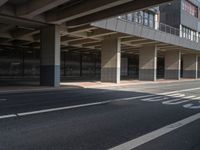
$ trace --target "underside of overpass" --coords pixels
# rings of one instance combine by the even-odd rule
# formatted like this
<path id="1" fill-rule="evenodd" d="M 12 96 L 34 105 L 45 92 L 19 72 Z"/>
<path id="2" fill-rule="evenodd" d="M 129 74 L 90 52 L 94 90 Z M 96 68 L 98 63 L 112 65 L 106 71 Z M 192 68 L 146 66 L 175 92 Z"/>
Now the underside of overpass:
<path id="1" fill-rule="evenodd" d="M 140 0 L 125 0 L 121 1 L 111 0 L 96 1 L 88 0 L 46 0 L 42 1 L 38 0 L 18 0 L 14 1 L 8 0 L 3 0 L 0 4 L 0 32 L 1 74 L 0 76 L 2 80 L 20 78 L 24 80 L 28 78 L 40 80 L 41 85 L 59 86 L 60 79 L 67 80 L 83 79 L 88 80 L 100 80 L 104 82 L 112 82 L 119 83 L 121 79 L 157 80 L 157 78 L 176 79 L 180 79 L 180 77 L 194 78 L 198 78 L 198 45 L 186 40 L 187 46 L 182 45 L 180 41 L 178 44 L 165 40 L 160 40 L 144 35 L 128 32 L 117 25 L 111 29 L 107 26 L 98 26 L 99 20 L 129 12 L 142 9 L 160 4 L 170 0 L 162 0 L 141 2 Z M 174 61 L 169 61 L 168 56 L 175 55 Z M 184 61 L 189 55 L 191 59 L 190 64 L 187 64 L 188 61 Z M 170 33 L 163 33 L 165 37 Z M 195 48 L 188 46 L 189 45 L 195 45 Z M 125 28 L 128 29 L 127 23 Z M 192 61 L 194 57 L 196 61 Z"/>

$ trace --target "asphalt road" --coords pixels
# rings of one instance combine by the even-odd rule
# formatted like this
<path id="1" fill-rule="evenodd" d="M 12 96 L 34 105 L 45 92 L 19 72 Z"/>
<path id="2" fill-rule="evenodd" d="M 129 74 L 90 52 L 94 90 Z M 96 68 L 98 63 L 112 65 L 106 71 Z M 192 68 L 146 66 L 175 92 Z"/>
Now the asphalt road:
<path id="1" fill-rule="evenodd" d="M 118 146 L 124 144 L 134 148 L 134 150 L 200 150 L 200 121 L 199 117 L 200 109 L 200 81 L 193 81 L 189 82 L 185 82 L 162 84 L 149 84 L 133 86 L 129 86 L 101 89 L 75 89 L 35 92 L 0 94 L 0 150 L 103 150 L 116 148 L 121 149 Z M 196 119 L 190 117 L 196 115 Z M 121 150 L 125 150 L 124 146 Z M 134 144 L 139 145 L 134 147 Z"/>

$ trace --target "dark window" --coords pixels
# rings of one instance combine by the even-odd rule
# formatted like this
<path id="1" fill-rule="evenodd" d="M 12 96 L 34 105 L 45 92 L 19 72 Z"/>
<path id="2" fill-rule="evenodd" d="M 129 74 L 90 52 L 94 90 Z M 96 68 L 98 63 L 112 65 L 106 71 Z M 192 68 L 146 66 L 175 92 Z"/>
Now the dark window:
<path id="1" fill-rule="evenodd" d="M 191 15 L 195 17 L 198 17 L 198 7 L 186 0 L 184 1 L 183 1 L 182 5 L 182 9 L 187 12 Z"/>

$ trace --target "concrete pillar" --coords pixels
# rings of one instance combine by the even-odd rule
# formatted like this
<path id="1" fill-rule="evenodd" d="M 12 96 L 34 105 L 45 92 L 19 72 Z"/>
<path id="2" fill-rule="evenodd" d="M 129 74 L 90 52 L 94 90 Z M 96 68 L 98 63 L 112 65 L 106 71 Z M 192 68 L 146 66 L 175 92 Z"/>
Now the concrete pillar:
<path id="1" fill-rule="evenodd" d="M 140 51 L 139 62 L 139 80 L 150 81 L 156 81 L 157 77 L 157 49 L 156 45 L 145 45 L 145 47 L 144 45 Z"/>
<path id="2" fill-rule="evenodd" d="M 180 80 L 181 70 L 181 52 L 179 50 L 175 50 L 173 51 L 166 51 L 165 54 L 165 79 L 171 79 Z"/>
<path id="3" fill-rule="evenodd" d="M 200 57 L 198 55 L 198 78 L 200 78 Z"/>
<path id="4" fill-rule="evenodd" d="M 121 56 L 121 46 L 120 39 L 116 38 L 112 37 L 114 38 L 108 38 L 104 40 L 103 40 L 102 44 L 101 59 L 101 81 L 104 82 L 120 83 L 120 74 Z"/>
<path id="5" fill-rule="evenodd" d="M 198 56 L 195 54 L 186 54 L 184 55 L 183 56 L 183 78 L 197 78 L 198 76 Z"/>
<path id="6" fill-rule="evenodd" d="M 54 87 L 60 86 L 60 33 L 58 28 L 56 25 L 52 25 L 50 26 L 45 28 L 41 30 L 41 59 L 40 78 L 40 84 L 43 86 L 56 86 Z"/>

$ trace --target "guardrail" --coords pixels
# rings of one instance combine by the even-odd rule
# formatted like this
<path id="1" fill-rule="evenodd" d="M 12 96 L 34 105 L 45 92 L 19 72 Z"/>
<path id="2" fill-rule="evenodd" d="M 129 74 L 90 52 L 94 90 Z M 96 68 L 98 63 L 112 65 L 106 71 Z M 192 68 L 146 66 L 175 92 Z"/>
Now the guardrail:
<path id="1" fill-rule="evenodd" d="M 163 23 L 158 22 L 153 20 L 146 20 L 149 22 L 146 24 L 145 25 L 144 18 L 140 17 L 142 18 L 135 18 L 132 20 L 130 20 L 122 18 L 120 16 L 116 19 L 122 20 L 120 21 L 125 21 L 131 23 L 135 23 L 148 27 L 152 29 L 158 30 L 171 34 L 178 36 L 180 36 L 180 30 L 178 29 Z M 151 24 L 148 23 L 151 22 Z M 136 21 L 137 20 L 139 21 Z"/>
<path id="2" fill-rule="evenodd" d="M 191 34 L 187 33 L 181 33 L 183 32 L 179 29 L 163 23 L 157 22 L 154 20 L 146 20 L 148 23 L 145 22 L 144 23 L 144 18 L 134 18 L 132 21 L 127 19 L 121 18 L 120 16 L 116 18 L 119 19 L 119 20 L 131 23 L 136 23 L 147 27 L 152 29 L 157 30 L 170 34 L 177 36 L 181 38 L 184 38 L 194 42 L 199 42 L 200 37 L 198 36 L 200 35 L 193 35 L 193 38 Z M 148 24 L 150 23 L 151 21 L 151 24 Z M 140 21 L 135 21 L 138 20 Z"/>

